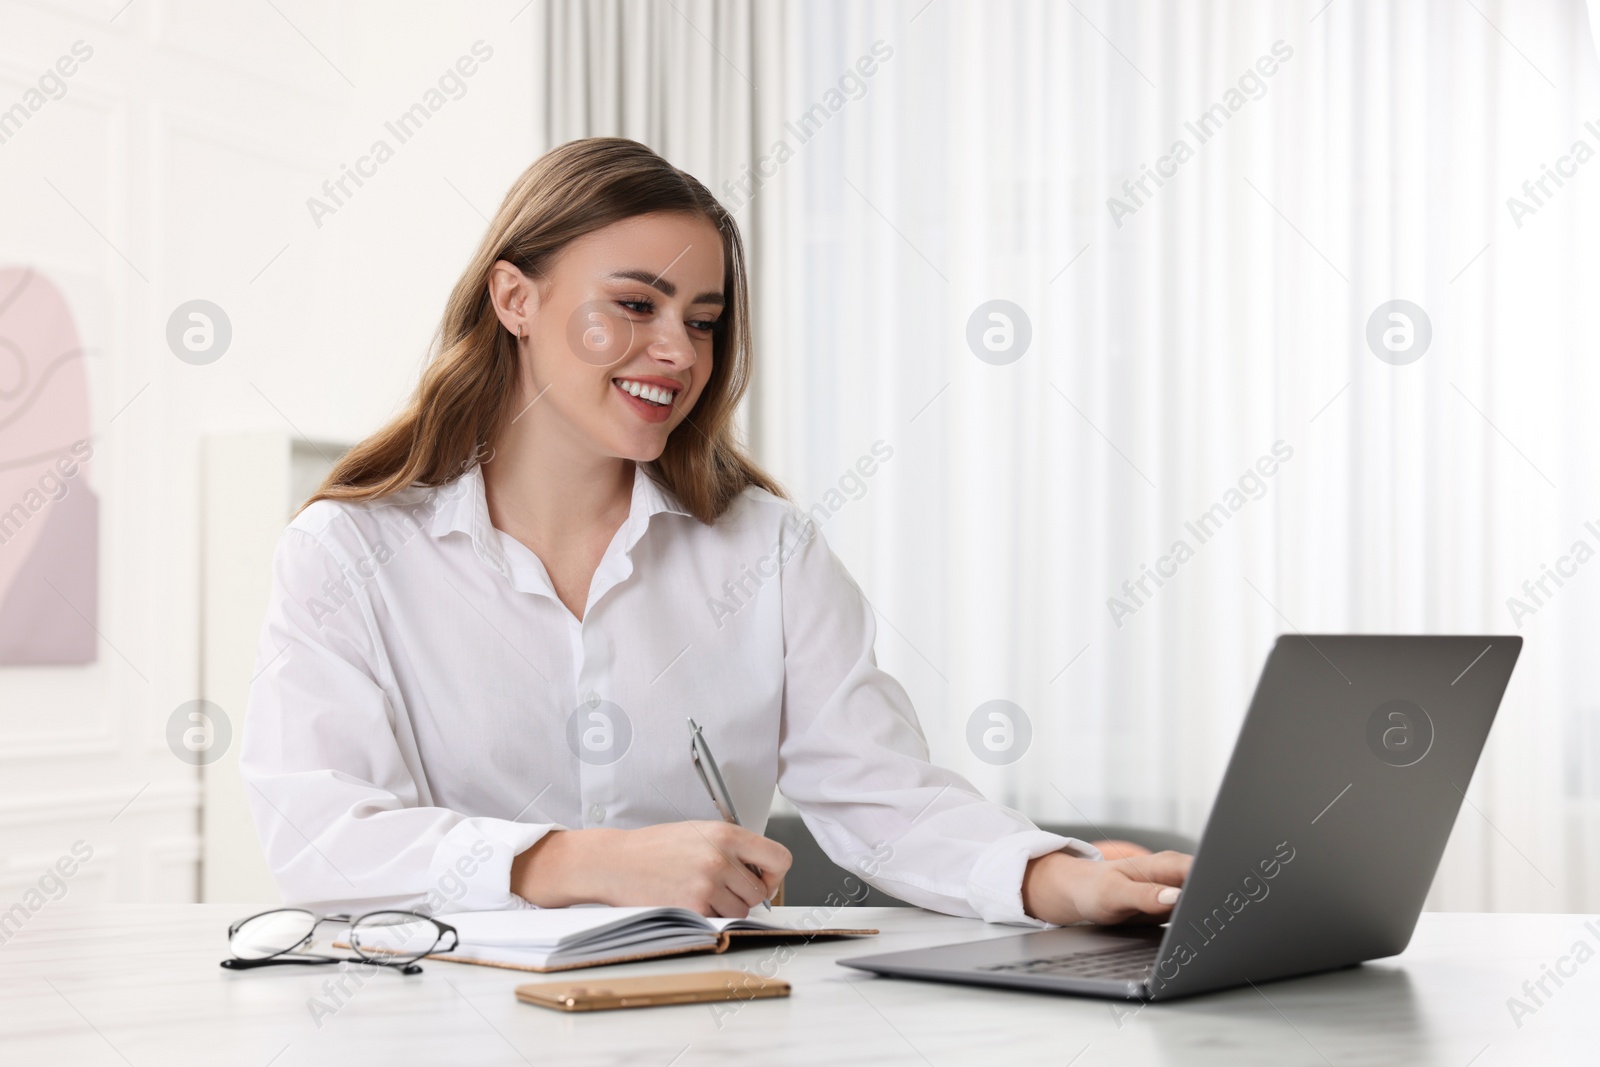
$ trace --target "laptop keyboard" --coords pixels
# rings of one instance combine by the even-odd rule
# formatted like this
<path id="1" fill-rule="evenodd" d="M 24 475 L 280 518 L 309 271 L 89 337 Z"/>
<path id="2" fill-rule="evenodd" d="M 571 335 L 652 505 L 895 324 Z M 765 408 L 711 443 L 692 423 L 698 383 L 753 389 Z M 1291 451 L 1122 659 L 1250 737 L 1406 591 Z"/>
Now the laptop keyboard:
<path id="1" fill-rule="evenodd" d="M 1084 950 L 1064 955 L 990 965 L 978 969 L 987 971 L 1039 975 L 1065 976 L 1104 980 L 1136 980 L 1144 977 L 1156 961 L 1160 947 L 1157 941 L 1110 949 Z"/>

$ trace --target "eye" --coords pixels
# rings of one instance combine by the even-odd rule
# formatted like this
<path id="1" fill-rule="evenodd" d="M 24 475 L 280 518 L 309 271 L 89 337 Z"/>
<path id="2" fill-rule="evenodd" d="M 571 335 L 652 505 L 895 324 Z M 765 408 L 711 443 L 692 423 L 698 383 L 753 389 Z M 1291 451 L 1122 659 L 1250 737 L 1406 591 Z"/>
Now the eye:
<path id="1" fill-rule="evenodd" d="M 702 319 L 698 320 L 691 320 L 688 324 L 691 328 L 701 332 L 710 333 L 721 324 L 719 319 Z"/>
<path id="2" fill-rule="evenodd" d="M 654 311 L 654 303 L 647 299 L 624 299 L 617 301 L 617 304 L 636 314 L 647 315 Z"/>

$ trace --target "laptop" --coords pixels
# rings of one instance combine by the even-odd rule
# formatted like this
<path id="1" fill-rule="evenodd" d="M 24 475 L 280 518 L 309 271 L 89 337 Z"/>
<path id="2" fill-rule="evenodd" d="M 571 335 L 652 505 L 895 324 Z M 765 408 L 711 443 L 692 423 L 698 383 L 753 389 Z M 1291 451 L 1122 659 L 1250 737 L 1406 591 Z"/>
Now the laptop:
<path id="1" fill-rule="evenodd" d="M 881 975 L 1125 999 L 1157 1001 L 1335 969 L 1402 952 L 1409 941 L 1522 645 L 1520 637 L 1296 635 L 1278 637 L 1263 670 L 1179 901 L 1165 926 L 1071 926 L 931 948 L 844 959 L 839 963 Z"/>

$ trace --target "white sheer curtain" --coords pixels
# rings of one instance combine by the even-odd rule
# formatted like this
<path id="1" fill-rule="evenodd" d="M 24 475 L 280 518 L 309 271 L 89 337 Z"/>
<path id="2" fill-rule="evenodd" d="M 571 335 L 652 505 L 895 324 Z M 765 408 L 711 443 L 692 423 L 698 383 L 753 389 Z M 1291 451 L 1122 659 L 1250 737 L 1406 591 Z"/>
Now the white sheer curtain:
<path id="1" fill-rule="evenodd" d="M 1582 566 L 1534 603 L 1523 589 L 1581 540 L 1600 550 L 1597 390 L 1593 314 L 1600 161 L 1564 162 L 1580 139 L 1600 152 L 1595 48 L 1582 2 L 1000 3 L 956 2 L 753 4 L 705 0 L 667 4 L 551 2 L 545 10 L 550 142 L 601 132 L 639 137 L 704 178 L 736 211 L 755 252 L 760 370 L 748 421 L 761 457 L 807 505 L 880 614 L 879 661 L 910 690 L 937 757 L 1036 818 L 1201 827 L 1263 658 L 1278 632 L 1521 632 L 1526 646 L 1429 903 L 1442 909 L 1593 909 L 1600 905 L 1598 692 L 1590 646 L 1600 615 L 1600 565 Z M 1015 702 L 1033 725 L 1028 753 L 1007 767 L 982 763 L 966 743 L 970 714 L 991 698 Z M 1369 315 L 1393 298 L 1420 304 L 1432 325 L 1429 349 L 1408 366 L 1379 360 L 1365 338 Z M 1014 362 L 979 359 L 966 338 L 974 310 L 998 298 L 1022 308 L 1032 341 Z M 1202 544 L 1188 529 L 1281 442 L 1275 473 L 1243 484 L 1244 503 Z M 1135 583 L 1182 539 L 1193 552 L 1160 587 Z M 859 474 L 877 441 L 892 457 Z M 1513 595 L 1538 610 L 1513 619 Z"/>

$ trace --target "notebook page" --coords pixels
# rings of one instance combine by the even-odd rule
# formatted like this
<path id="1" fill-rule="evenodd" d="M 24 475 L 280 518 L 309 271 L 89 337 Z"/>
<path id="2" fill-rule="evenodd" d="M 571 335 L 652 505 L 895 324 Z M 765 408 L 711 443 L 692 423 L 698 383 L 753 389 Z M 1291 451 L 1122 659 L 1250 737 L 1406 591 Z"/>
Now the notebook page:
<path id="1" fill-rule="evenodd" d="M 560 967 L 613 959 L 617 957 L 679 949 L 705 949 L 715 945 L 715 938 L 707 932 L 698 933 L 680 932 L 676 934 L 648 939 L 644 943 L 629 945 L 589 945 L 559 950 L 466 945 L 441 955 L 451 958 L 502 964 L 519 967 L 542 968 Z"/>
<path id="2" fill-rule="evenodd" d="M 753 912 L 748 917 L 741 919 L 719 918 L 705 918 L 706 925 L 719 932 L 731 930 L 762 931 L 772 931 L 806 933 L 811 932 L 808 928 L 794 926 L 780 920 L 770 912 L 763 916 Z"/>
<path id="3" fill-rule="evenodd" d="M 697 932 L 702 935 L 714 932 L 705 918 L 687 909 L 663 907 L 577 907 L 554 909 L 529 909 L 459 913 L 442 916 L 440 920 L 456 928 L 463 946 L 519 948 L 549 951 L 568 949 L 593 942 L 616 941 L 619 933 L 624 941 L 670 932 Z"/>

